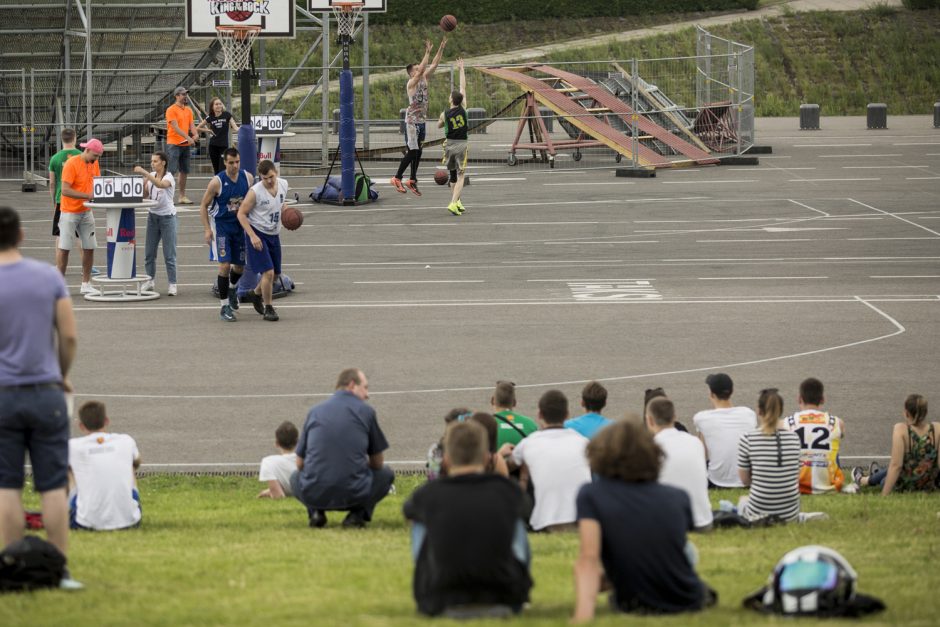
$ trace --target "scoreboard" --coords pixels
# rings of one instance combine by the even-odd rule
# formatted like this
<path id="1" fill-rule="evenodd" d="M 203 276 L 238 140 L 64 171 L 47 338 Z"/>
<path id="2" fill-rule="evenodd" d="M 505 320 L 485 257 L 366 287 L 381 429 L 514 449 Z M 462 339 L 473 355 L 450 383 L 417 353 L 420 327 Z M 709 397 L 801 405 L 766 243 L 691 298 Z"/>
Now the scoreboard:
<path id="1" fill-rule="evenodd" d="M 140 176 L 102 176 L 93 178 L 93 199 L 98 202 L 115 202 L 120 201 L 141 202 L 143 198 L 144 184 L 144 178 Z"/>

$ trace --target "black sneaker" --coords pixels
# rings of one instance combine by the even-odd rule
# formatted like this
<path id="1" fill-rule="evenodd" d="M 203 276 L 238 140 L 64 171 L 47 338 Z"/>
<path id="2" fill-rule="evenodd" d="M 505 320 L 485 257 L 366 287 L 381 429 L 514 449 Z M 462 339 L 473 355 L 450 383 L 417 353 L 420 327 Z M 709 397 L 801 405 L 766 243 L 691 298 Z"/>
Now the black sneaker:
<path id="1" fill-rule="evenodd" d="M 876 461 L 872 461 L 869 466 L 869 476 L 873 475 L 881 470 L 881 465 Z"/>
<path id="2" fill-rule="evenodd" d="M 343 528 L 363 528 L 367 526 L 367 522 L 357 514 L 350 512 L 345 518 L 342 524 Z"/>
<path id="3" fill-rule="evenodd" d="M 229 286 L 228 300 L 229 304 L 232 310 L 239 310 L 239 301 L 237 293 L 235 286 Z"/>
<path id="4" fill-rule="evenodd" d="M 256 312 L 260 315 L 264 315 L 265 310 L 261 295 L 256 292 L 252 291 L 247 294 Z"/>
<path id="5" fill-rule="evenodd" d="M 326 526 L 327 522 L 327 518 L 325 512 L 322 510 L 315 510 L 309 517 L 309 526 L 312 528 L 322 528 Z"/>
<path id="6" fill-rule="evenodd" d="M 263 316 L 264 321 L 278 321 L 279 317 L 275 310 L 272 306 L 265 306 Z"/>

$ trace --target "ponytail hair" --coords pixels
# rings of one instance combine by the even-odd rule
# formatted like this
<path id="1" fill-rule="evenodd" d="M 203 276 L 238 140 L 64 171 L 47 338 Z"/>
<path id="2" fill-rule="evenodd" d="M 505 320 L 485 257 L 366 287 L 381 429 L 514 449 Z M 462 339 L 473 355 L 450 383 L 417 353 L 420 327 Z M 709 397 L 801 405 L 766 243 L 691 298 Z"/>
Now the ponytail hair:
<path id="1" fill-rule="evenodd" d="M 927 399 L 921 395 L 917 394 L 911 394 L 905 399 L 904 408 L 910 417 L 914 426 L 920 426 L 926 419 L 928 408 Z"/>
<path id="2" fill-rule="evenodd" d="M 776 388 L 770 388 L 761 390 L 758 401 L 758 416 L 760 428 L 762 433 L 770 435 L 776 432 L 778 423 L 783 411 L 783 400 Z"/>

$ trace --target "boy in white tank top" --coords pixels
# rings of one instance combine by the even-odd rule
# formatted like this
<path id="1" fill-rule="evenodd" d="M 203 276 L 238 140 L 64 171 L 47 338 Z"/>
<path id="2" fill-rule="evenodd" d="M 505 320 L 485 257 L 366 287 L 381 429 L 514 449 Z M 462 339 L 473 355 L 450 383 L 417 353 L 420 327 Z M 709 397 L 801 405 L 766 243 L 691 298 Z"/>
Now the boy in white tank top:
<path id="1" fill-rule="evenodd" d="M 281 225 L 280 218 L 289 186 L 286 180 L 279 179 L 277 169 L 270 160 L 262 160 L 258 166 L 258 172 L 261 180 L 252 186 L 238 210 L 238 219 L 244 230 L 246 239 L 247 262 L 252 270 L 261 274 L 260 282 L 253 292 L 248 294 L 255 309 L 267 321 L 276 321 L 280 318 L 273 307 L 273 284 L 275 276 L 281 274 L 281 250 L 279 236 Z"/>

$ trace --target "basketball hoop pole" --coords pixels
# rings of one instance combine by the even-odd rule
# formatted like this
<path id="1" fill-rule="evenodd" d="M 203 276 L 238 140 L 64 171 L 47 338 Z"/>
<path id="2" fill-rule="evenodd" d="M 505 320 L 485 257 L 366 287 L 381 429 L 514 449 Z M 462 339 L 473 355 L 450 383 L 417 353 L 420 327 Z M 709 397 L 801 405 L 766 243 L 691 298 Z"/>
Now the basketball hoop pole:
<path id="1" fill-rule="evenodd" d="M 342 70 L 340 74 L 340 102 L 339 153 L 341 162 L 343 205 L 355 205 L 356 133 L 354 111 L 354 89 L 349 58 L 349 49 L 356 20 L 363 7 L 363 2 L 359 1 L 340 0 L 332 3 L 333 12 L 336 17 L 342 50 Z"/>

